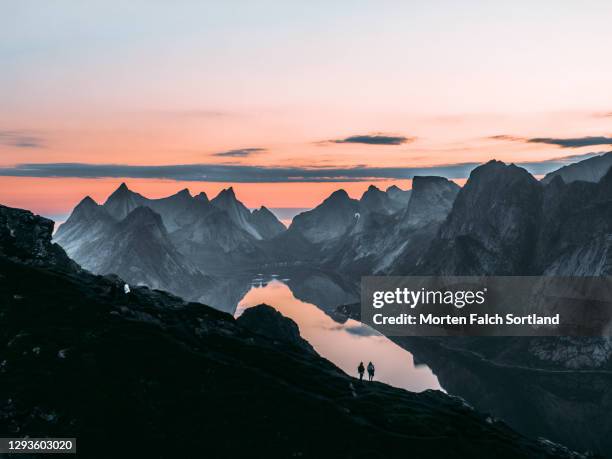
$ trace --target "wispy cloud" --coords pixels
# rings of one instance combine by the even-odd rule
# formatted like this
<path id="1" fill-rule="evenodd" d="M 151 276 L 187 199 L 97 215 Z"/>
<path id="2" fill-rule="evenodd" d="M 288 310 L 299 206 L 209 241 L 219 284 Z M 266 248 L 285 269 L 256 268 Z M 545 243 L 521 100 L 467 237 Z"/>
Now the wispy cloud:
<path id="1" fill-rule="evenodd" d="M 600 136 L 591 136 L 571 138 L 552 138 L 548 137 L 530 138 L 508 135 L 496 135 L 487 137 L 492 140 L 510 141 L 517 142 L 533 143 L 554 145 L 563 148 L 577 148 L 591 146 L 608 145 L 612 145 L 612 137 Z"/>
<path id="2" fill-rule="evenodd" d="M 182 181 L 251 183 L 276 183 L 287 182 L 292 183 L 315 182 L 345 182 L 410 179 L 416 176 L 435 175 L 455 179 L 467 178 L 472 170 L 481 163 L 470 162 L 422 167 L 371 167 L 363 165 L 352 167 L 276 167 L 218 164 L 152 165 L 95 164 L 75 163 L 38 163 L 21 164 L 11 167 L 0 168 L 0 176 L 33 177 L 113 178 L 152 178 Z M 574 161 L 565 157 L 535 162 L 517 164 L 535 175 L 548 173 Z M 583 159 L 581 155 L 574 158 Z"/>
<path id="3" fill-rule="evenodd" d="M 376 134 L 360 135 L 355 135 L 340 139 L 335 139 L 319 142 L 324 144 L 328 143 L 345 144 L 343 143 L 376 145 L 400 145 L 414 142 L 417 137 L 410 137 L 380 133 L 374 133 Z"/>
<path id="4" fill-rule="evenodd" d="M 44 139 L 40 136 L 28 131 L 15 131 L 5 130 L 0 132 L 0 145 L 18 148 L 40 148 L 44 147 Z"/>
<path id="5" fill-rule="evenodd" d="M 219 157 L 231 157 L 235 158 L 236 157 L 240 158 L 241 157 L 246 157 L 250 156 L 254 154 L 265 152 L 267 150 L 264 148 L 244 148 L 240 149 L 236 149 L 215 153 L 212 155 Z"/>
<path id="6" fill-rule="evenodd" d="M 524 142 L 528 140 L 527 138 L 517 136 L 507 135 L 496 135 L 488 137 L 488 139 L 492 140 L 509 141 L 519 141 Z"/>

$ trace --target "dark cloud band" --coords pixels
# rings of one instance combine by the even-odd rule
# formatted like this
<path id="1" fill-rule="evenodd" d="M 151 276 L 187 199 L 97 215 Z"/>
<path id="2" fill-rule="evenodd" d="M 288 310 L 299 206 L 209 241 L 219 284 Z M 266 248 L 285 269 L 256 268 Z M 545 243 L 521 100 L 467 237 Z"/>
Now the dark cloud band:
<path id="1" fill-rule="evenodd" d="M 593 137 L 569 138 L 561 139 L 563 138 L 533 138 L 528 140 L 529 143 L 539 143 L 555 145 L 565 148 L 576 148 L 588 146 L 605 145 L 612 145 L 612 137 L 595 136 Z"/>
<path id="2" fill-rule="evenodd" d="M 612 145 L 612 137 L 600 136 L 591 136 L 572 138 L 549 138 L 545 137 L 539 138 L 529 138 L 506 135 L 495 135 L 488 138 L 494 140 L 512 141 L 530 143 L 534 143 L 554 145 L 564 148 L 577 148 L 591 146 Z"/>
<path id="3" fill-rule="evenodd" d="M 341 182 L 411 179 L 415 176 L 434 175 L 455 179 L 467 178 L 469 174 L 480 163 L 463 163 L 423 167 L 391 167 L 381 168 L 362 166 L 347 168 L 283 168 L 259 166 L 236 165 L 197 164 L 152 166 L 108 164 L 58 163 L 41 163 L 37 164 L 21 164 L 11 167 L 0 168 L 0 176 L 27 177 L 118 178 L 152 178 L 182 181 L 253 183 L 266 183 Z M 550 172 L 573 161 L 566 158 L 545 161 L 519 164 L 533 174 L 540 175 Z"/>

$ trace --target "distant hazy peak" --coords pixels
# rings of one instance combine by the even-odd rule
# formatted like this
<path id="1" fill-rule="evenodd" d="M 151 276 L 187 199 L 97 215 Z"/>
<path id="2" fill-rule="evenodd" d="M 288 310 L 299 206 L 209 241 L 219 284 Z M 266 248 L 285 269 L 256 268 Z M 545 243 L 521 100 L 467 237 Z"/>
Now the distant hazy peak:
<path id="1" fill-rule="evenodd" d="M 543 183 L 548 184 L 556 177 L 561 177 L 565 183 L 570 183 L 574 181 L 579 181 L 598 182 L 607 172 L 612 166 L 612 151 L 601 155 L 592 157 L 563 167 L 547 174 L 542 180 Z"/>

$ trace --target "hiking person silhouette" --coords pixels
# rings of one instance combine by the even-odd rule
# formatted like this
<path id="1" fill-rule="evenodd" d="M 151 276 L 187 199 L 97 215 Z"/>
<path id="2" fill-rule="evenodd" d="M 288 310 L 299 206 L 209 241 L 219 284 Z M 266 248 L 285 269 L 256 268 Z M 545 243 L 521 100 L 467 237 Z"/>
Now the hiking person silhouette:
<path id="1" fill-rule="evenodd" d="M 357 369 L 359 374 L 359 378 L 361 382 L 363 380 L 363 376 L 365 371 L 365 366 L 364 368 L 363 362 L 360 362 L 360 363 Z"/>
<path id="2" fill-rule="evenodd" d="M 370 361 L 367 367 L 368 374 L 369 378 L 369 381 L 372 381 L 374 376 L 375 370 L 375 368 L 372 362 Z"/>

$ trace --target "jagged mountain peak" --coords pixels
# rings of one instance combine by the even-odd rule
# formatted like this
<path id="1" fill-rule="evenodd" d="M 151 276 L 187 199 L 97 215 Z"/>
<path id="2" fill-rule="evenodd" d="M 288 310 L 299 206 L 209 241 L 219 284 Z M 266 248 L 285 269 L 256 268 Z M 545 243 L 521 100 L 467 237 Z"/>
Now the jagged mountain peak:
<path id="1" fill-rule="evenodd" d="M 262 205 L 259 209 L 255 209 L 251 214 L 251 220 L 253 225 L 264 239 L 268 239 L 278 235 L 286 230 L 286 227 L 281 223 L 273 212 L 266 207 Z"/>
<path id="2" fill-rule="evenodd" d="M 184 188 L 175 194 L 174 196 L 181 197 L 187 197 L 191 198 L 192 197 L 190 192 L 188 188 Z"/>
<path id="3" fill-rule="evenodd" d="M 232 199 L 237 200 L 235 192 L 232 185 L 229 187 L 221 190 L 215 198 L 213 198 L 213 201 L 221 199 Z"/>
<path id="4" fill-rule="evenodd" d="M 363 193 L 360 200 L 361 200 L 365 199 L 368 195 L 379 194 L 384 194 L 384 192 L 374 185 L 370 184 L 372 185 L 369 185 L 367 190 Z"/>
<path id="5" fill-rule="evenodd" d="M 82 208 L 95 208 L 99 207 L 98 203 L 92 198 L 88 195 L 80 201 L 75 208 L 75 209 Z"/>
<path id="6" fill-rule="evenodd" d="M 386 192 L 382 191 L 377 187 L 371 184 L 363 194 L 359 202 L 361 211 L 378 213 L 383 214 L 391 214 L 396 210 L 390 196 Z"/>
<path id="7" fill-rule="evenodd" d="M 206 193 L 202 191 L 195 196 L 194 195 L 194 199 L 199 200 L 197 201 L 209 202 L 209 199 Z"/>
<path id="8" fill-rule="evenodd" d="M 321 206 L 350 203 L 358 201 L 353 199 L 352 199 L 344 189 L 339 189 L 330 194 L 330 196 L 325 199 L 320 205 Z"/>
<path id="9" fill-rule="evenodd" d="M 253 214 L 261 212 L 261 213 L 270 214 L 274 215 L 273 214 L 266 206 L 262 205 L 257 209 L 254 209 L 252 212 Z"/>

